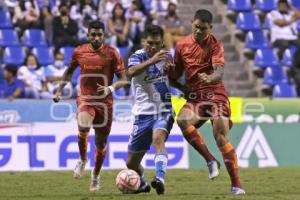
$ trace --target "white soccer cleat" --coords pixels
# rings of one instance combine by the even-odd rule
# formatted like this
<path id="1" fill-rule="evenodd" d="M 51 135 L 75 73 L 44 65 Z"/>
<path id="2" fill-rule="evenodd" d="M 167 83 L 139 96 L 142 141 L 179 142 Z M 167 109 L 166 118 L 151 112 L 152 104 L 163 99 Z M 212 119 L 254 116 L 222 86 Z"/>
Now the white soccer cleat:
<path id="1" fill-rule="evenodd" d="M 208 175 L 209 179 L 213 180 L 215 178 L 219 175 L 219 171 L 220 165 L 218 161 L 216 160 L 211 160 L 213 161 L 209 161 L 207 164 L 208 168 L 208 173 L 209 171 Z"/>
<path id="2" fill-rule="evenodd" d="M 81 177 L 83 174 L 85 167 L 85 166 L 87 162 L 88 161 L 85 161 L 79 160 L 76 165 L 74 170 L 73 177 L 76 179 L 82 178 Z"/>
<path id="3" fill-rule="evenodd" d="M 90 189 L 89 187 L 90 192 L 95 192 L 99 191 L 100 187 L 100 174 L 98 175 L 94 175 L 93 170 L 91 172 L 91 180 Z"/>
<path id="4" fill-rule="evenodd" d="M 237 187 L 232 187 L 231 190 L 231 194 L 234 195 L 241 195 L 246 194 L 245 190 L 241 188 Z"/>

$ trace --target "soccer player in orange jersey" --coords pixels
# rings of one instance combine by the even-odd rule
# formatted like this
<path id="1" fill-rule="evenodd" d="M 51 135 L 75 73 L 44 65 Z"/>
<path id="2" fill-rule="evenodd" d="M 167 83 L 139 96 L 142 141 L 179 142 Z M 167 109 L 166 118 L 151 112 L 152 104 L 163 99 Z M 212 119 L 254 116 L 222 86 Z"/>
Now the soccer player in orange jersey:
<path id="1" fill-rule="evenodd" d="M 222 78 L 224 70 L 224 53 L 223 44 L 214 37 L 211 33 L 213 16 L 208 10 L 198 10 L 195 14 L 192 23 L 192 34 L 189 35 L 177 42 L 175 54 L 175 62 L 176 68 L 173 80 L 181 76 L 184 71 L 188 87 L 178 86 L 186 93 L 187 102 L 181 110 L 177 118 L 177 122 L 181 129 L 185 138 L 205 159 L 207 163 L 209 171 L 209 178 L 212 179 L 219 175 L 219 163 L 209 151 L 206 145 L 203 137 L 198 128 L 202 126 L 209 118 L 212 124 L 214 137 L 218 147 L 222 154 L 228 172 L 230 176 L 232 185 L 231 190 L 231 194 L 245 194 L 240 182 L 238 170 L 237 156 L 234 148 L 229 141 L 229 130 L 232 126 L 232 122 L 230 119 L 230 106 L 227 93 L 222 82 Z"/>
<path id="2" fill-rule="evenodd" d="M 88 134 L 92 125 L 95 131 L 95 143 L 96 147 L 95 154 L 95 166 L 91 174 L 90 192 L 98 191 L 100 187 L 100 170 L 106 154 L 106 148 L 107 138 L 110 132 L 112 121 L 112 105 L 113 101 L 112 96 L 113 91 L 128 84 L 123 62 L 117 51 L 113 48 L 103 44 L 104 38 L 104 24 L 99 21 L 94 21 L 89 24 L 87 38 L 88 36 L 89 43 L 77 47 L 73 53 L 70 65 L 63 75 L 63 81 L 60 85 L 53 100 L 56 102 L 60 101 L 62 91 L 66 83 L 70 81 L 73 73 L 77 66 L 80 66 L 80 91 L 77 100 L 77 107 L 78 137 L 78 143 L 80 155 L 80 159 L 77 164 L 74 170 L 74 178 L 79 178 L 82 176 L 87 160 L 87 154 Z M 114 73 L 118 76 L 119 80 L 112 84 Z"/>

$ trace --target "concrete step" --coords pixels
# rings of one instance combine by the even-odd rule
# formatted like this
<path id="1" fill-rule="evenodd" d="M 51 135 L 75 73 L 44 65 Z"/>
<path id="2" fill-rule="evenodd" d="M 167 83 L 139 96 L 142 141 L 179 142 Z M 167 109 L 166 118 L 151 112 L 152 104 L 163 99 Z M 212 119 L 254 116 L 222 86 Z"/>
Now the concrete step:
<path id="1" fill-rule="evenodd" d="M 192 4 L 199 7 L 203 4 L 213 4 L 213 0 L 188 0 L 189 5 L 190 4 Z M 180 5 L 186 3 L 187 3 L 187 0 L 178 0 L 178 4 Z"/>
<path id="2" fill-rule="evenodd" d="M 235 97 L 233 96 L 240 97 L 257 97 L 258 95 L 258 93 L 254 90 L 237 90 L 235 89 L 233 90 L 229 88 L 226 88 L 229 96 Z"/>

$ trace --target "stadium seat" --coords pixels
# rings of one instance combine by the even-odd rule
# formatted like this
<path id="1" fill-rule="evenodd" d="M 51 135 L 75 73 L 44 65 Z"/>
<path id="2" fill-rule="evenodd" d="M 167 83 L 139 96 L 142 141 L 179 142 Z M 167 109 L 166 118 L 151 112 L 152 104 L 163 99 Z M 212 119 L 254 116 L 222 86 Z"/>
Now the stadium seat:
<path id="1" fill-rule="evenodd" d="M 264 23 L 263 26 L 264 29 L 270 30 L 271 26 L 270 16 L 268 13 L 265 17 Z"/>
<path id="2" fill-rule="evenodd" d="M 52 49 L 51 49 L 47 47 L 34 47 L 32 50 L 32 52 L 37 58 L 40 65 L 45 66 L 49 65 L 54 63 L 54 58 Z"/>
<path id="3" fill-rule="evenodd" d="M 9 29 L 13 28 L 12 22 L 11 19 L 10 13 L 2 9 L 0 9 L 0 29 L 4 29 L 8 28 Z"/>
<path id="4" fill-rule="evenodd" d="M 275 67 L 267 67 L 265 71 L 264 72 L 264 76 L 263 83 L 270 86 L 275 86 L 273 85 L 284 83 L 288 83 L 288 78 L 286 72 L 280 67 L 282 66 L 277 66 Z"/>
<path id="5" fill-rule="evenodd" d="M 291 0 L 292 5 L 298 9 L 299 11 L 300 9 L 300 1 L 298 0 Z"/>
<path id="6" fill-rule="evenodd" d="M 257 30 L 261 29 L 262 28 L 261 23 L 258 16 L 254 13 L 250 12 L 245 12 L 247 13 L 239 13 L 237 18 L 236 25 L 237 29 L 244 31 Z"/>
<path id="7" fill-rule="evenodd" d="M 295 87 L 295 85 L 283 84 L 278 84 L 273 88 L 273 92 L 272 94 L 273 98 L 297 98 L 297 93 Z"/>
<path id="8" fill-rule="evenodd" d="M 235 12 L 244 12 L 251 11 L 252 9 L 252 7 L 251 0 L 228 0 L 227 4 L 227 8 L 230 10 L 234 11 Z"/>
<path id="9" fill-rule="evenodd" d="M 297 49 L 297 47 L 293 46 L 289 48 L 284 51 L 282 62 L 284 66 L 289 67 L 292 65 L 293 60 L 293 56 Z"/>
<path id="10" fill-rule="evenodd" d="M 128 53 L 128 51 L 131 49 L 127 46 L 125 47 L 117 47 L 118 50 L 120 54 L 122 59 L 125 59 Z"/>
<path id="11" fill-rule="evenodd" d="M 277 7 L 277 1 L 275 0 L 256 0 L 256 2 L 254 8 L 261 11 L 265 12 L 269 12 L 276 9 Z"/>
<path id="12" fill-rule="evenodd" d="M 23 45 L 27 46 L 31 48 L 41 46 L 48 46 L 46 41 L 44 32 L 42 30 L 38 29 L 28 29 L 24 31 L 22 41 L 23 39 Z"/>
<path id="13" fill-rule="evenodd" d="M 20 45 L 17 33 L 14 30 L 10 29 L 0 29 L 0 47 L 13 46 L 18 46 Z"/>
<path id="14" fill-rule="evenodd" d="M 72 56 L 73 53 L 75 48 L 70 46 L 68 46 L 60 48 L 59 53 L 60 51 L 63 55 L 64 53 L 64 63 L 67 65 L 70 63 Z"/>
<path id="15" fill-rule="evenodd" d="M 18 46 L 12 46 L 10 47 L 6 47 L 3 54 L 3 63 L 6 64 L 11 63 L 19 66 L 23 64 L 26 56 L 24 47 Z"/>
<path id="16" fill-rule="evenodd" d="M 264 35 L 262 30 L 257 30 L 253 31 L 249 31 L 246 36 L 245 44 L 246 48 L 249 48 L 255 50 L 264 48 L 268 48 L 269 46 L 268 40 L 266 36 Z"/>
<path id="17" fill-rule="evenodd" d="M 255 65 L 259 67 L 260 68 L 265 68 L 269 66 L 272 67 L 278 66 L 279 64 L 279 59 L 277 54 L 275 50 L 271 48 L 266 48 L 264 49 L 259 49 L 256 51 L 254 61 L 255 61 Z"/>
<path id="18" fill-rule="evenodd" d="M 151 6 L 152 0 L 143 0 L 143 4 L 144 4 L 146 10 L 150 12 L 151 10 Z"/>

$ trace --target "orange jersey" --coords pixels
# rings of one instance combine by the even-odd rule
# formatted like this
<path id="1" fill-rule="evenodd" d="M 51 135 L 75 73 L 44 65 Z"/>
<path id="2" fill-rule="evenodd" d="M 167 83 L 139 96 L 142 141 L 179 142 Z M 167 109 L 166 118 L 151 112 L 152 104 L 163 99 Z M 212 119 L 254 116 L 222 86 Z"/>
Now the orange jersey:
<path id="1" fill-rule="evenodd" d="M 83 44 L 75 49 L 71 61 L 71 65 L 80 65 L 80 93 L 78 96 L 80 100 L 89 101 L 94 101 L 112 104 L 112 94 L 108 95 L 105 99 L 101 98 L 97 93 L 97 83 L 104 86 L 108 86 L 112 84 L 113 77 L 114 73 L 117 73 L 125 70 L 123 62 L 118 52 L 113 48 L 103 44 L 99 49 L 95 50 L 88 44 Z"/>
<path id="2" fill-rule="evenodd" d="M 219 64 L 224 66 L 224 51 L 223 44 L 212 35 L 208 35 L 206 39 L 199 43 L 194 39 L 192 35 L 188 35 L 177 42 L 176 47 L 175 56 L 175 60 L 176 68 L 185 73 L 188 88 L 190 89 L 190 92 L 208 91 L 212 91 L 216 92 L 221 93 L 227 96 L 223 83 L 220 81 L 208 84 L 199 83 L 198 74 L 200 73 L 213 74 L 213 64 Z"/>

